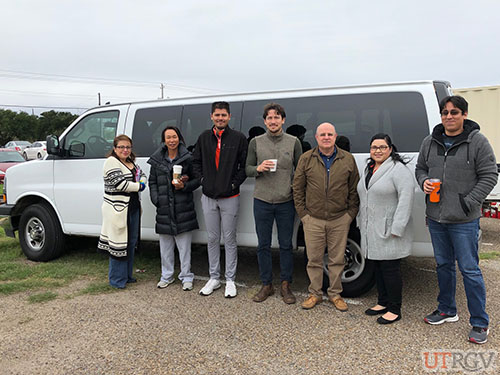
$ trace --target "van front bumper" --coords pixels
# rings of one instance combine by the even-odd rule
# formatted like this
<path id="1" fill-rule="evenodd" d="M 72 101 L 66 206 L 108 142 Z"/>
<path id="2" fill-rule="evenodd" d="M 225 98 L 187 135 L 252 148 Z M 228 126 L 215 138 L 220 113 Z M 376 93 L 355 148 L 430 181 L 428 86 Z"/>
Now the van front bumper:
<path id="1" fill-rule="evenodd" d="M 10 215 L 14 207 L 15 206 L 11 205 L 3 204 L 4 205 L 0 205 L 0 216 L 7 216 L 5 217 L 0 218 L 0 226 L 4 229 L 6 236 L 15 238 L 15 233 L 13 228 L 12 225 Z"/>

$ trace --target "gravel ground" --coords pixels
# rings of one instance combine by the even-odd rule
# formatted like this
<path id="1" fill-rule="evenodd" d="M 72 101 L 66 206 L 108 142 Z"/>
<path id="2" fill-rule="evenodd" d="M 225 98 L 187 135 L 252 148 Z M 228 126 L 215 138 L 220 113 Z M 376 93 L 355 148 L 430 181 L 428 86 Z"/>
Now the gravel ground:
<path id="1" fill-rule="evenodd" d="M 425 374 L 421 352 L 428 350 L 500 350 L 500 259 L 481 262 L 486 281 L 491 328 L 488 344 L 479 347 L 466 341 L 469 329 L 467 308 L 462 284 L 458 282 L 457 297 L 460 319 L 457 323 L 429 326 L 422 321 L 423 316 L 434 310 L 436 305 L 437 285 L 433 259 L 409 258 L 403 262 L 404 296 L 402 320 L 390 326 L 379 326 L 373 317 L 364 316 L 363 311 L 375 302 L 376 294 L 373 290 L 363 297 L 348 300 L 349 312 L 340 313 L 325 301 L 310 311 L 301 310 L 300 304 L 286 306 L 276 294 L 261 305 L 251 301 L 251 297 L 258 289 L 258 273 L 255 250 L 241 250 L 238 275 L 239 295 L 234 299 L 223 299 L 223 287 L 207 298 L 197 294 L 206 277 L 206 250 L 202 246 L 193 251 L 193 271 L 198 275 L 193 292 L 182 292 L 179 281 L 164 290 L 157 289 L 154 282 L 137 283 L 120 292 L 95 296 L 87 295 L 68 299 L 63 296 L 81 285 L 74 285 L 57 292 L 63 297 L 42 304 L 26 303 L 26 293 L 3 297 L 0 307 L 0 374 L 335 374 Z M 500 251 L 500 220 L 483 219 L 483 251 Z M 306 295 L 307 279 L 301 254 L 297 254 L 294 288 L 301 302 Z"/>

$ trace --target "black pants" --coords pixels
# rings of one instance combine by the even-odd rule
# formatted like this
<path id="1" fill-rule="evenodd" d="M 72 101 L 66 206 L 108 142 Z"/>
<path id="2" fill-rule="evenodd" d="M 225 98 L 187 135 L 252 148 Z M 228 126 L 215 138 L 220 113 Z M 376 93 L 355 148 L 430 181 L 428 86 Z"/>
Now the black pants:
<path id="1" fill-rule="evenodd" d="M 400 266 L 401 259 L 396 259 L 394 260 L 372 260 L 375 265 L 375 272 L 378 295 L 378 304 L 387 307 L 389 311 L 400 316 L 401 311 L 402 297 L 402 282 Z"/>

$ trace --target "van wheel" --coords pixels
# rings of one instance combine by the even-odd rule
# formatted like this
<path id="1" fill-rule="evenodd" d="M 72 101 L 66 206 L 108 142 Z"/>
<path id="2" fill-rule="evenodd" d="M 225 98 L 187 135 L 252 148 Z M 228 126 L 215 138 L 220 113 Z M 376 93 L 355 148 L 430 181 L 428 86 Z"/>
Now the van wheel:
<path id="1" fill-rule="evenodd" d="M 45 204 L 36 204 L 26 208 L 21 215 L 19 226 L 19 237 L 22 250 L 28 259 L 35 261 L 47 261 L 58 257 L 62 252 L 64 248 L 64 242 L 65 238 L 58 220 L 52 208 Z"/>
<path id="2" fill-rule="evenodd" d="M 345 261 L 345 265 L 342 274 L 342 283 L 343 289 L 342 296 L 347 297 L 357 297 L 369 291 L 373 286 L 375 282 L 375 273 L 374 264 L 362 256 L 361 249 L 358 243 L 352 239 L 348 238 L 344 255 Z M 322 288 L 325 293 L 329 286 L 328 263 L 328 255 L 326 248 L 323 263 L 323 284 Z M 304 252 L 305 264 L 307 268 L 307 252 L 305 248 Z"/>
<path id="3" fill-rule="evenodd" d="M 360 245 L 351 239 L 348 239 L 345 254 L 345 266 L 342 275 L 342 279 L 343 289 L 342 296 L 347 297 L 354 297 L 359 296 L 369 291 L 373 286 L 375 282 L 375 268 L 373 262 L 371 262 L 362 256 Z"/>

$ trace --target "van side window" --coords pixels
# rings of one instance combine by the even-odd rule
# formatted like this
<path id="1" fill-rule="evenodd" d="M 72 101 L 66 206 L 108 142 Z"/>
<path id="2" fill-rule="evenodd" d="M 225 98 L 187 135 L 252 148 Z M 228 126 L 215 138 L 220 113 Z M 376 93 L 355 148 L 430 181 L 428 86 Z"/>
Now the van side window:
<path id="1" fill-rule="evenodd" d="M 188 105 L 184 106 L 182 121 L 181 131 L 185 140 L 187 148 L 191 151 L 195 144 L 200 134 L 204 131 L 211 128 L 213 124 L 210 118 L 211 110 L 211 103 L 206 104 Z M 240 128 L 242 104 L 241 102 L 230 102 L 231 119 L 229 125 L 232 129 L 239 130 Z"/>
<path id="2" fill-rule="evenodd" d="M 91 114 L 85 117 L 81 120 L 65 135 L 63 143 L 63 156 L 70 157 L 90 159 L 95 158 L 104 158 L 108 152 L 112 149 L 117 127 L 119 115 L 119 111 L 109 111 Z"/>
<path id="3" fill-rule="evenodd" d="M 336 128 L 337 134 L 347 136 L 351 144 L 351 153 L 368 153 L 370 139 L 375 133 L 384 132 L 390 135 L 393 141 L 401 152 L 418 152 L 422 140 L 428 133 L 428 121 L 426 109 L 422 95 L 416 92 L 395 92 L 393 93 L 376 93 L 292 98 L 252 101 L 245 102 L 242 123 L 242 132 L 248 136 L 248 132 L 252 127 L 259 126 L 264 127 L 262 116 L 264 105 L 271 101 L 281 104 L 285 108 L 286 118 L 284 128 L 296 124 L 306 127 L 305 141 L 310 143 L 314 148 L 317 144 L 315 138 L 315 132 L 318 125 L 324 122 L 331 122 Z"/>
<path id="4" fill-rule="evenodd" d="M 175 126 L 179 127 L 182 109 L 182 106 L 170 106 L 168 107 L 162 107 L 139 109 L 135 114 L 132 134 L 133 148 L 136 156 L 148 157 L 154 153 L 162 144 L 161 135 L 164 129 L 168 126 Z"/>

